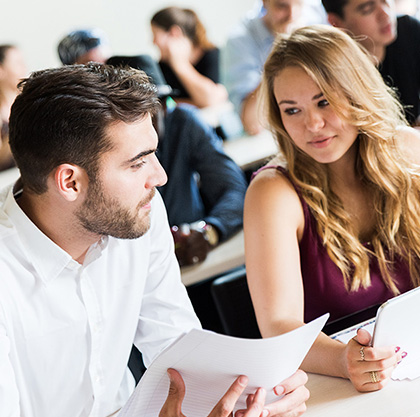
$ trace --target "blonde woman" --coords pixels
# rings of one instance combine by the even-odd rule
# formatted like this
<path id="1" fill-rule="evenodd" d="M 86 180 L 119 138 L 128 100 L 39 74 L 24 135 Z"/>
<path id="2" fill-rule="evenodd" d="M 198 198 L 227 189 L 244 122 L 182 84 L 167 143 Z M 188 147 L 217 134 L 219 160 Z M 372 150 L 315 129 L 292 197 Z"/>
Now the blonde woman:
<path id="1" fill-rule="evenodd" d="M 278 38 L 264 68 L 262 89 L 268 114 L 268 122 L 276 137 L 285 160 L 284 169 L 278 160 L 272 161 L 255 176 L 247 192 L 244 219 L 247 273 L 251 293 L 261 333 L 267 337 L 286 332 L 326 312 L 336 319 L 385 300 L 419 285 L 420 227 L 420 179 L 417 165 L 420 161 L 420 134 L 407 126 L 402 109 L 368 57 L 350 37 L 340 30 L 325 25 L 298 29 L 291 36 Z M 382 348 L 369 348 L 370 336 L 366 331 L 359 331 L 357 337 L 346 345 L 321 334 L 302 365 L 306 371 L 348 378 L 359 391 L 380 390 L 389 380 L 393 369 L 404 356 L 397 346 Z"/>
<path id="2" fill-rule="evenodd" d="M 225 87 L 220 83 L 219 64 L 219 49 L 212 44 L 207 37 L 205 27 L 193 10 L 176 7 L 168 7 L 157 12 L 151 19 L 151 25 L 153 36 L 153 43 L 159 48 L 161 56 L 159 63 L 167 83 L 175 90 L 179 101 L 188 102 L 199 107 L 205 107 L 225 102 L 228 96 Z"/>

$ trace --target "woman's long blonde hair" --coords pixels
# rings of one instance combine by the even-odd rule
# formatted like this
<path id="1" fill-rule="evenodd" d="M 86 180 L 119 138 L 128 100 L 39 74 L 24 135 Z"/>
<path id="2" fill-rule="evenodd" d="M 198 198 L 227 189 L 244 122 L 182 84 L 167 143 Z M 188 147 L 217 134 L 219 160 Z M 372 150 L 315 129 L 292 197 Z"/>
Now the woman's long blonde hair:
<path id="1" fill-rule="evenodd" d="M 415 166 L 404 159 L 396 135 L 397 129 L 406 124 L 402 107 L 397 100 L 393 91 L 386 86 L 371 60 L 358 44 L 341 30 L 326 26 L 313 26 L 296 30 L 290 37 L 278 36 L 264 68 L 262 92 L 269 125 L 276 137 L 287 164 L 291 179 L 298 186 L 317 221 L 319 233 L 331 259 L 343 273 L 346 288 L 351 291 L 370 286 L 369 255 L 376 256 L 385 283 L 396 295 L 399 291 L 393 280 L 393 263 L 397 257 L 402 257 L 408 264 L 413 285 L 420 285 L 420 209 L 420 178 Z M 317 162 L 295 146 L 285 129 L 273 90 L 274 80 L 281 70 L 291 66 L 301 67 L 315 81 L 334 110 L 341 119 L 359 128 L 359 133 L 357 141 L 358 153 L 356 171 L 372 196 L 375 213 L 375 228 L 371 241 L 371 250 L 363 245 L 352 228 L 351 220 L 341 201 L 331 188 L 326 165 Z"/>

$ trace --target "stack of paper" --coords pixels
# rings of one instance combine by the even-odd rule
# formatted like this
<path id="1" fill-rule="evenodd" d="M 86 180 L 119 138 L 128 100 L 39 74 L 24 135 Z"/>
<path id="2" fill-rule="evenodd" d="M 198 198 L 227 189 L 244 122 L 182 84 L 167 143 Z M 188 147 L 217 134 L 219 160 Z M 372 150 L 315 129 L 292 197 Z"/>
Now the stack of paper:
<path id="1" fill-rule="evenodd" d="M 297 370 L 328 318 L 327 314 L 291 332 L 276 337 L 264 339 L 246 339 L 236 338 L 196 329 L 181 337 L 159 355 L 147 370 L 130 399 L 120 412 L 119 417 L 156 417 L 165 401 L 169 387 L 168 368 L 173 368 L 180 372 L 186 385 L 186 396 L 183 403 L 183 413 L 188 416 L 207 416 L 229 387 L 239 375 L 248 375 L 249 384 L 237 404 L 236 409 L 245 408 L 246 395 L 253 393 L 259 387 L 264 387 L 267 392 L 267 403 L 279 400 L 272 390 L 275 386 L 290 376 Z"/>

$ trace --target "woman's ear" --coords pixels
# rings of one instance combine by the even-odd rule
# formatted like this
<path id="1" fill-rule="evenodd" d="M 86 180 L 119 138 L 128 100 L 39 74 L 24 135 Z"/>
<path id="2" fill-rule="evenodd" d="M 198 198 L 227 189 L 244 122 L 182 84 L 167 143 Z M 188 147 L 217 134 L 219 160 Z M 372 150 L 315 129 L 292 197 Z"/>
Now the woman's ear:
<path id="1" fill-rule="evenodd" d="M 172 25 L 169 30 L 169 33 L 171 36 L 178 37 L 184 36 L 184 34 L 180 26 L 176 25 Z"/>
<path id="2" fill-rule="evenodd" d="M 75 201 L 84 192 L 87 187 L 88 182 L 87 179 L 88 179 L 86 171 L 80 167 L 76 165 L 66 163 L 60 165 L 55 169 L 54 176 L 54 183 L 59 194 L 64 198 L 69 201 Z"/>

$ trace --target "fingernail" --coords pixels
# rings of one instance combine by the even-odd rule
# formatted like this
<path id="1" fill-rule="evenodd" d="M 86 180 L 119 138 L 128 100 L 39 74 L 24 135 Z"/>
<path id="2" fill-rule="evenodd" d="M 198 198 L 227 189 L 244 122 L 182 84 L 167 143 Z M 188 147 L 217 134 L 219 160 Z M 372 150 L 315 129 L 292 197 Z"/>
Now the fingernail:
<path id="1" fill-rule="evenodd" d="M 262 413 L 262 416 L 264 417 L 268 417 L 269 415 L 269 411 L 266 409 L 264 409 Z"/>
<path id="2" fill-rule="evenodd" d="M 246 386 L 248 381 L 246 376 L 242 375 L 241 375 L 238 380 L 239 384 L 242 386 Z"/>
<path id="3" fill-rule="evenodd" d="M 398 345 L 395 349 L 395 353 L 397 353 L 400 349 L 400 348 Z"/>
<path id="4" fill-rule="evenodd" d="M 409 354 L 407 352 L 403 352 L 402 355 L 402 359 L 403 359 Z"/>
<path id="5" fill-rule="evenodd" d="M 277 386 L 274 389 L 275 394 L 279 396 L 283 395 L 285 392 L 285 388 L 281 385 Z"/>

